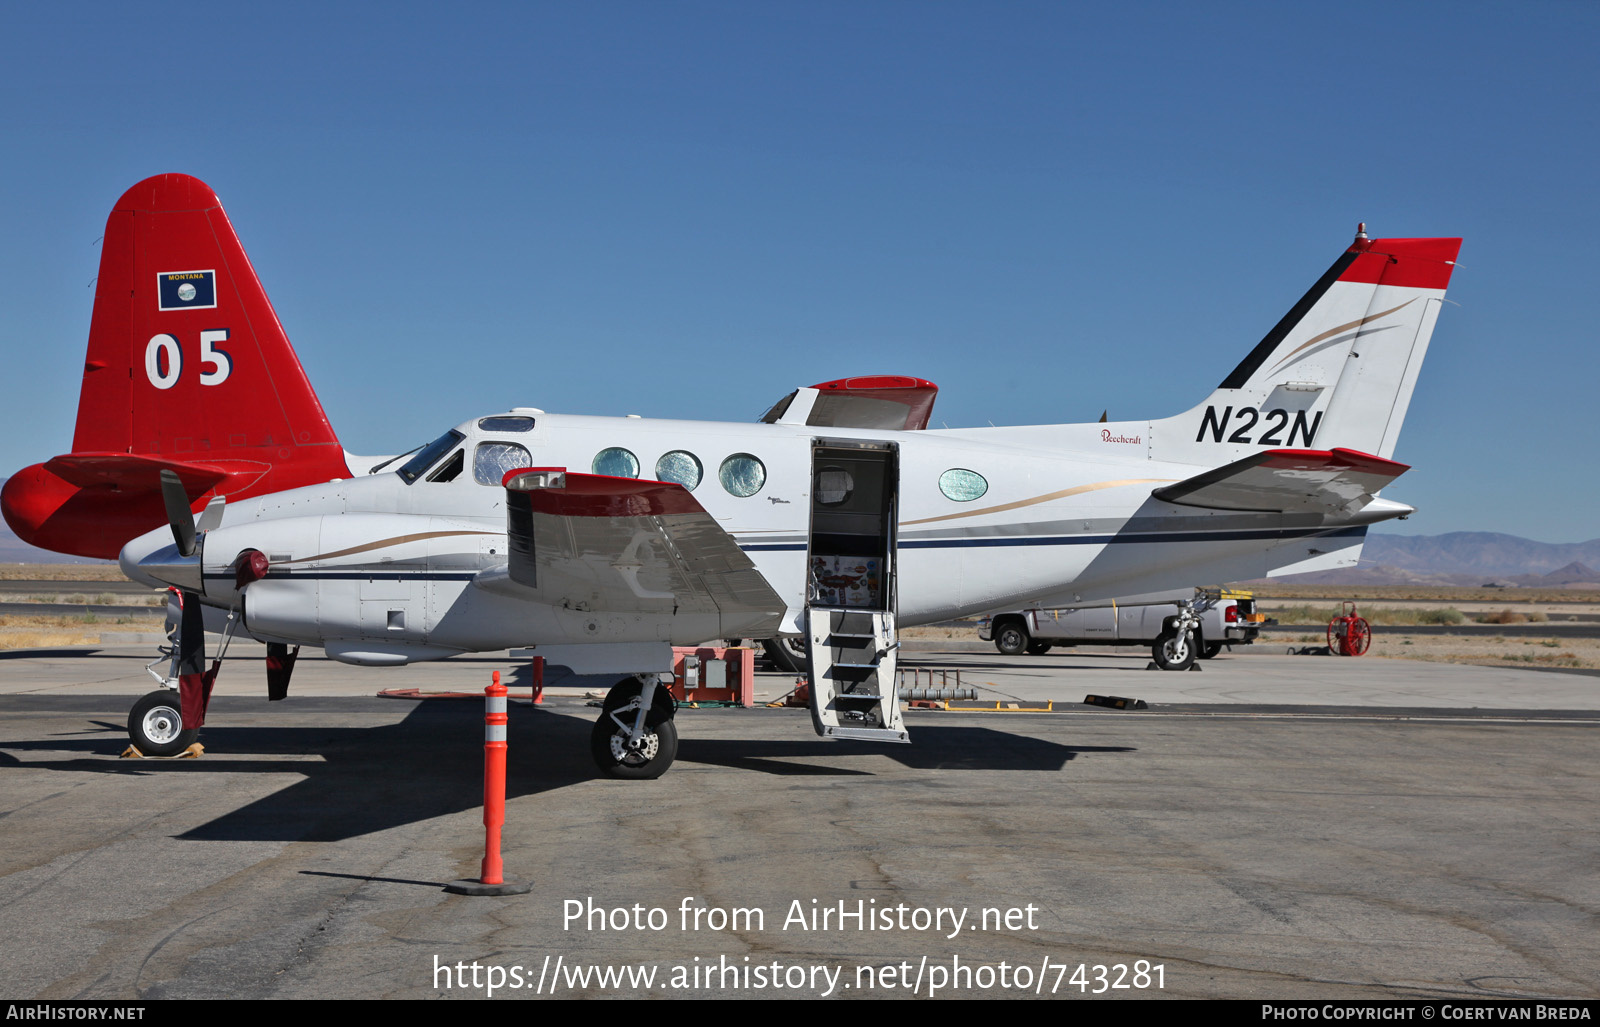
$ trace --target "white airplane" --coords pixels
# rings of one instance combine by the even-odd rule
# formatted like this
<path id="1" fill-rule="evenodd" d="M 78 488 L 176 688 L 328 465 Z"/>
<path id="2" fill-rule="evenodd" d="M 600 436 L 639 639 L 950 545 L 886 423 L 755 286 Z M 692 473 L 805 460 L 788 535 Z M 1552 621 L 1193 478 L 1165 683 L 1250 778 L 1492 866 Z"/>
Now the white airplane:
<path id="1" fill-rule="evenodd" d="M 909 741 L 893 691 L 896 628 L 1021 606 L 1060 606 L 1190 585 L 1352 565 L 1369 525 L 1414 511 L 1377 493 L 1408 467 L 1391 459 L 1459 247 L 1460 239 L 1368 239 L 1365 231 L 1203 402 L 1179 415 L 1148 421 L 926 430 L 932 384 L 908 378 L 846 380 L 794 391 L 756 424 L 553 414 L 527 406 L 463 421 L 394 467 L 235 501 L 212 497 L 195 525 L 190 516 L 205 496 L 174 467 L 161 473 L 169 523 L 130 540 L 119 557 L 130 578 L 185 591 L 184 717 L 170 691 L 144 697 L 129 725 L 140 748 L 183 747 L 203 718 L 205 694 L 195 647 L 202 610 L 268 644 L 281 665 L 288 645 L 321 647 L 334 660 L 382 666 L 525 646 L 579 673 L 619 675 L 592 734 L 597 764 L 620 777 L 657 777 L 673 760 L 677 743 L 671 698 L 657 678 L 671 667 L 670 647 L 718 638 L 806 637 L 815 727 L 825 737 Z M 179 381 L 199 396 L 218 375 L 217 340 L 239 337 L 237 296 L 258 288 L 253 273 L 232 275 L 198 237 L 190 253 L 167 245 L 132 284 L 133 320 L 125 349 L 134 386 L 163 392 Z M 175 313 L 177 273 L 201 274 L 202 308 Z M 1185 612 L 1168 633 L 1171 655 L 1182 660 L 1194 619 Z M 250 388 L 235 362 L 232 384 Z"/>

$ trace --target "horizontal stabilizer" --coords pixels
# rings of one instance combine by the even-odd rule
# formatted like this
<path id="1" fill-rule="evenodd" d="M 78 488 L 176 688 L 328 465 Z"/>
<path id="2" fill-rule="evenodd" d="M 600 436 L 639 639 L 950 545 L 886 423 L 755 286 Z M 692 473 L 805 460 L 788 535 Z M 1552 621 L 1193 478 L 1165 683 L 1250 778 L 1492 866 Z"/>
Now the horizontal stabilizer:
<path id="1" fill-rule="evenodd" d="M 1223 510 L 1299 512 L 1352 515 L 1372 501 L 1375 493 L 1409 469 L 1407 465 L 1349 449 L 1318 450 L 1276 449 L 1254 454 L 1224 466 L 1153 491 L 1154 497 L 1170 503 Z"/>
<path id="2" fill-rule="evenodd" d="M 226 461 L 218 463 L 197 463 L 137 454 L 84 452 L 57 456 L 44 464 L 45 470 L 78 487 L 113 486 L 123 491 L 160 490 L 160 471 L 170 470 L 177 474 L 191 501 L 229 477 L 243 475 L 254 478 L 264 473 L 268 465 L 251 461 Z"/>
<path id="3" fill-rule="evenodd" d="M 786 606 L 733 539 L 680 484 L 572 473 L 556 469 L 521 469 L 506 474 L 510 580 L 531 593 L 530 598 L 559 607 L 608 612 L 686 612 L 769 618 L 773 634 Z"/>

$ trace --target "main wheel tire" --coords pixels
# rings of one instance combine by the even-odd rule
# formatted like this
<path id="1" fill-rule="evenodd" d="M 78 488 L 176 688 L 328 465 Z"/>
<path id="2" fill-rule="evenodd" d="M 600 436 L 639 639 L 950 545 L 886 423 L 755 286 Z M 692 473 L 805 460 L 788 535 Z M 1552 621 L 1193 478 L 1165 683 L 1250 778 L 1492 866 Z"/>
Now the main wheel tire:
<path id="1" fill-rule="evenodd" d="M 1152 647 L 1152 658 L 1162 670 L 1181 671 L 1188 670 L 1195 662 L 1197 655 L 1197 649 L 1191 633 L 1186 632 L 1181 635 L 1176 631 L 1168 627 L 1158 638 Z"/>
<path id="2" fill-rule="evenodd" d="M 1008 621 L 994 631 L 994 641 L 999 653 L 1010 656 L 1020 655 L 1027 651 L 1031 641 L 1025 627 L 1014 621 Z"/>
<path id="3" fill-rule="evenodd" d="M 1026 648 L 1026 652 L 1031 655 L 1042 655 L 1048 653 L 1052 647 L 1050 643 L 1036 640 L 1029 642 Z"/>
<path id="4" fill-rule="evenodd" d="M 176 690 L 160 689 L 140 698 L 130 710 L 127 727 L 131 743 L 144 755 L 156 757 L 174 756 L 182 752 L 195 742 L 199 729 L 183 730 L 180 696 Z"/>
<path id="5" fill-rule="evenodd" d="M 675 760 L 678 738 L 673 717 L 675 708 L 671 694 L 664 684 L 657 687 L 651 711 L 646 715 L 645 730 L 639 750 L 631 750 L 626 746 L 630 732 L 617 724 L 612 715 L 642 693 L 642 683 L 635 677 L 620 682 L 609 691 L 591 733 L 591 754 L 598 768 L 610 776 L 625 779 L 641 780 L 659 778 Z"/>
<path id="6" fill-rule="evenodd" d="M 799 637 L 777 637 L 763 640 L 762 644 L 765 654 L 775 670 L 787 674 L 804 673 L 806 665 L 805 640 Z"/>
<path id="7" fill-rule="evenodd" d="M 1200 658 L 1209 660 L 1220 654 L 1224 648 L 1224 644 L 1220 642 L 1205 642 L 1199 654 Z"/>

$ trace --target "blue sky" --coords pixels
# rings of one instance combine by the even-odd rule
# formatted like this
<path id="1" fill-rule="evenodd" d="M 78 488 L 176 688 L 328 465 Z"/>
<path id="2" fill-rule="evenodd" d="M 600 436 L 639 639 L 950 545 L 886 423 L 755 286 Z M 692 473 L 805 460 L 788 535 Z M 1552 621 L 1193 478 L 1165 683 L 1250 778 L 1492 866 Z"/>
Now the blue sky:
<path id="1" fill-rule="evenodd" d="M 1396 455 L 1415 467 L 1385 494 L 1421 508 L 1398 532 L 1502 531 L 1551 542 L 1596 538 L 1594 295 L 1598 4 L 650 3 L 550 4 L 7 5 L 0 15 L 0 182 L 7 218 L 0 258 L 0 476 L 69 448 L 104 219 L 122 190 L 152 173 L 186 171 L 217 189 L 346 447 L 365 454 L 403 450 L 472 415 L 520 404 L 567 412 L 751 420 L 789 388 L 855 373 L 914 373 L 942 386 L 934 421 L 952 426 L 1167 416 L 1199 402 L 1332 261 L 1364 219 L 1376 236 L 1461 235 L 1466 243 Z"/>

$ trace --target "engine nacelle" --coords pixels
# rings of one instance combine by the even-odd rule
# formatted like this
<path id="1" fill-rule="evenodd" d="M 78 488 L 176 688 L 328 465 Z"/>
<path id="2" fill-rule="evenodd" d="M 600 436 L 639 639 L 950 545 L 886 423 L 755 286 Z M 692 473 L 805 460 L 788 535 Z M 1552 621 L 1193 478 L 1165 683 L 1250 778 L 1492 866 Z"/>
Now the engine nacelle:
<path id="1" fill-rule="evenodd" d="M 205 537 L 203 555 L 206 600 L 244 608 L 246 628 L 254 635 L 323 646 L 331 656 L 348 662 L 377 665 L 441 658 L 461 651 L 457 648 L 426 645 L 433 620 L 430 614 L 434 576 L 468 580 L 504 545 L 502 532 L 447 518 L 398 514 L 336 514 L 247 522 L 214 530 Z M 242 588 L 237 586 L 239 560 L 254 552 L 264 553 L 268 566 L 264 577 L 245 574 Z"/>

